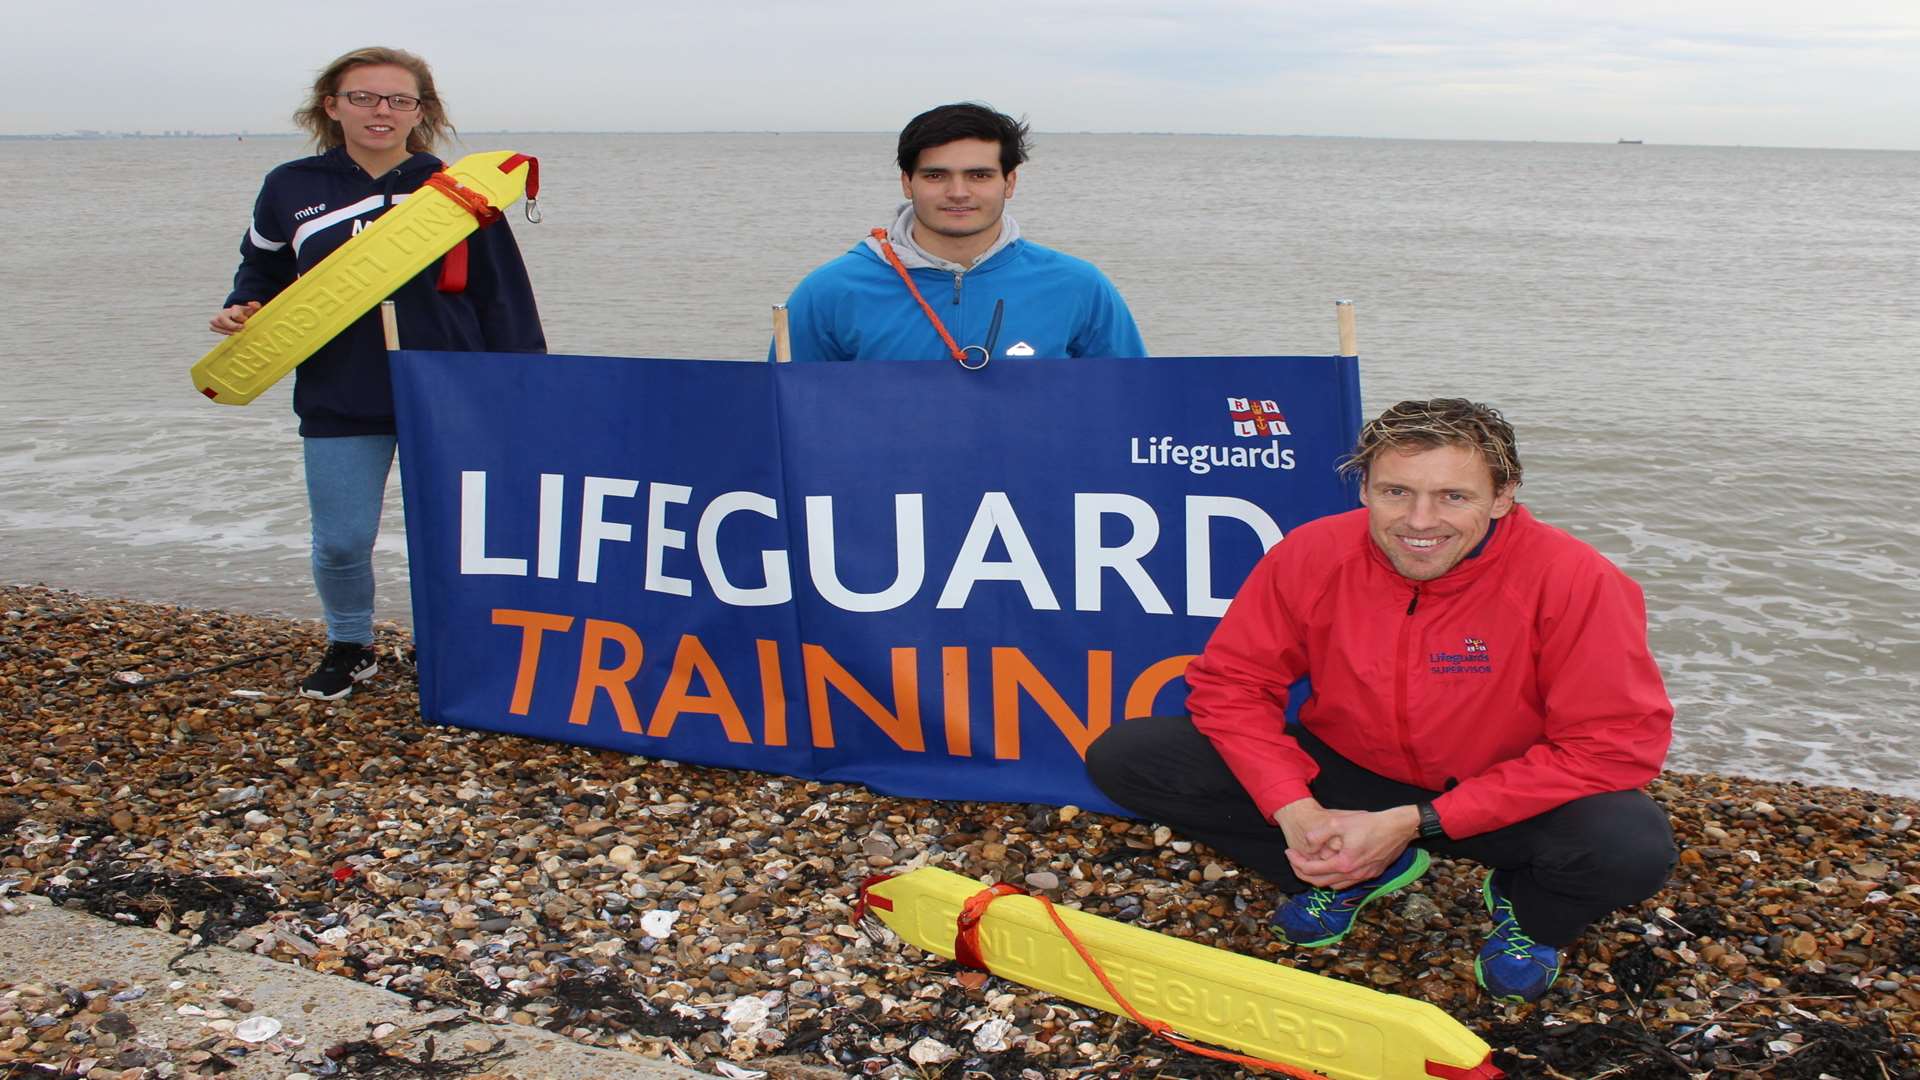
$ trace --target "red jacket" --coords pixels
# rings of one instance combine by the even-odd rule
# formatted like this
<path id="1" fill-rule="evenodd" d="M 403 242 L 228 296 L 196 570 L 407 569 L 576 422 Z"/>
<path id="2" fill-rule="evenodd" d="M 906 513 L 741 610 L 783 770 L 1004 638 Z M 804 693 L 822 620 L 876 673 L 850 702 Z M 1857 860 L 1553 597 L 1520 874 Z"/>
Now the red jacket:
<path id="1" fill-rule="evenodd" d="M 1586 795 L 1637 788 L 1658 774 L 1671 738 L 1672 708 L 1647 643 L 1645 607 L 1640 587 L 1589 545 L 1537 520 L 1517 503 L 1479 550 L 1437 579 L 1417 583 L 1398 574 L 1370 537 L 1365 509 L 1316 520 L 1295 530 L 1259 562 L 1186 676 L 1193 723 L 1208 736 L 1265 815 L 1307 795 L 1318 766 L 1283 729 L 1287 690 L 1301 675 L 1310 675 L 1314 692 L 1299 712 L 1302 725 L 1344 757 L 1375 773 L 1442 794 L 1433 801 L 1447 835 L 1461 839 L 1522 821 Z"/>

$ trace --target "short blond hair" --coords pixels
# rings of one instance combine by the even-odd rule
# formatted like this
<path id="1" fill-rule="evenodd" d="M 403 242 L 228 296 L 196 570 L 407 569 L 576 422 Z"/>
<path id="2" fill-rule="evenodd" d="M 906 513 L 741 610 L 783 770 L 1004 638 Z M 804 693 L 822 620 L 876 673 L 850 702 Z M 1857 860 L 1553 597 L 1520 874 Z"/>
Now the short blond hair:
<path id="1" fill-rule="evenodd" d="M 340 124 L 327 115 L 325 100 L 335 95 L 346 73 L 357 66 L 392 65 L 405 69 L 415 77 L 419 90 L 421 119 L 408 135 L 407 149 L 412 152 L 431 152 L 442 140 L 452 137 L 454 130 L 435 88 L 430 66 L 420 57 L 408 51 L 385 47 L 364 47 L 341 55 L 324 67 L 316 77 L 306 104 L 292 115 L 295 123 L 309 133 L 315 146 L 323 152 L 343 144 L 344 137 Z"/>
<path id="2" fill-rule="evenodd" d="M 1496 408 L 1462 398 L 1399 401 L 1361 429 L 1354 451 L 1339 466 L 1342 475 L 1365 477 L 1374 458 L 1389 452 L 1419 452 L 1443 446 L 1465 446 L 1479 451 L 1490 468 L 1496 493 L 1522 483 L 1522 467 L 1512 426 Z"/>

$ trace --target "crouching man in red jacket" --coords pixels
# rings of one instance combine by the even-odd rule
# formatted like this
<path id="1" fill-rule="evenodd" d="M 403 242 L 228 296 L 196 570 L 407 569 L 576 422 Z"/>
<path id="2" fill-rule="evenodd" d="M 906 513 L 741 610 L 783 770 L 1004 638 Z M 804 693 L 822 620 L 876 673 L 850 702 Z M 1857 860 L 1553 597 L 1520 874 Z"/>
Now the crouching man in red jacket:
<path id="1" fill-rule="evenodd" d="M 1419 879 L 1436 853 L 1488 866 L 1481 891 L 1494 925 L 1475 966 L 1487 992 L 1507 1000 L 1537 1000 L 1557 978 L 1562 953 L 1594 919 L 1652 896 L 1666 880 L 1676 856 L 1667 814 L 1639 789 L 1659 772 L 1670 741 L 1672 709 L 1648 646 L 1644 600 L 1639 586 L 1588 545 L 1535 519 L 1514 497 L 1522 476 L 1512 428 L 1494 409 L 1461 399 L 1401 402 L 1365 426 L 1346 469 L 1360 476 L 1363 507 L 1297 528 L 1258 563 L 1187 675 L 1191 717 L 1135 719 L 1116 725 L 1088 749 L 1087 764 L 1095 784 L 1117 803 L 1207 844 L 1292 892 L 1271 919 L 1276 932 L 1295 946 L 1318 948 L 1342 940 L 1364 906 Z M 1313 688 L 1291 729 L 1284 720 L 1289 688 L 1304 674 Z"/>

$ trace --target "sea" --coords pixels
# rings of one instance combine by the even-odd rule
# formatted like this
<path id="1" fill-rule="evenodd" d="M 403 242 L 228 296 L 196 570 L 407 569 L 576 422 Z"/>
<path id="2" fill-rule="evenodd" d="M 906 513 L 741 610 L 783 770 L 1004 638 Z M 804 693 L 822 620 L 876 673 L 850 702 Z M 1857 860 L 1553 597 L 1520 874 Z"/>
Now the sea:
<path id="1" fill-rule="evenodd" d="M 1169 355 L 1334 353 L 1336 298 L 1354 302 L 1366 411 L 1409 397 L 1466 396 L 1498 405 L 1517 426 L 1526 475 L 1522 498 L 1538 515 L 1595 544 L 1645 586 L 1653 647 L 1677 709 L 1672 767 L 1920 794 L 1920 152 L 1135 134 L 1039 134 L 1010 206 L 1027 237 L 1096 262 L 1126 295 L 1153 353 Z M 314 617 L 300 456 L 287 382 L 244 409 L 216 407 L 193 392 L 187 368 L 216 341 L 205 327 L 228 288 L 261 176 L 305 149 L 292 137 L 0 141 L 0 244 L 0 581 L 239 611 Z M 892 218 L 900 199 L 890 134 L 467 134 L 456 149 L 516 149 L 542 159 L 541 224 L 514 219 L 554 352 L 719 359 L 764 358 L 772 308 L 804 273 Z M 376 553 L 381 617 L 409 623 L 404 532 L 395 489 Z"/>

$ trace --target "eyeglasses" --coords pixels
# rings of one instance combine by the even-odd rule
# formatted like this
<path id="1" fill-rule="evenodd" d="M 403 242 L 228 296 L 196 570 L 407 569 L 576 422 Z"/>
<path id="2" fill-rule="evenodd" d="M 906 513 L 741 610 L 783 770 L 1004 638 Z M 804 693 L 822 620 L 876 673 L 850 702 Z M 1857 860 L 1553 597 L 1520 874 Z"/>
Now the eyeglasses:
<path id="1" fill-rule="evenodd" d="M 361 90 L 353 90 L 330 95 L 336 98 L 343 98 L 356 107 L 365 108 L 373 108 L 384 100 L 392 110 L 400 112 L 409 112 L 417 110 L 423 104 L 420 98 L 402 94 L 382 94 Z"/>

